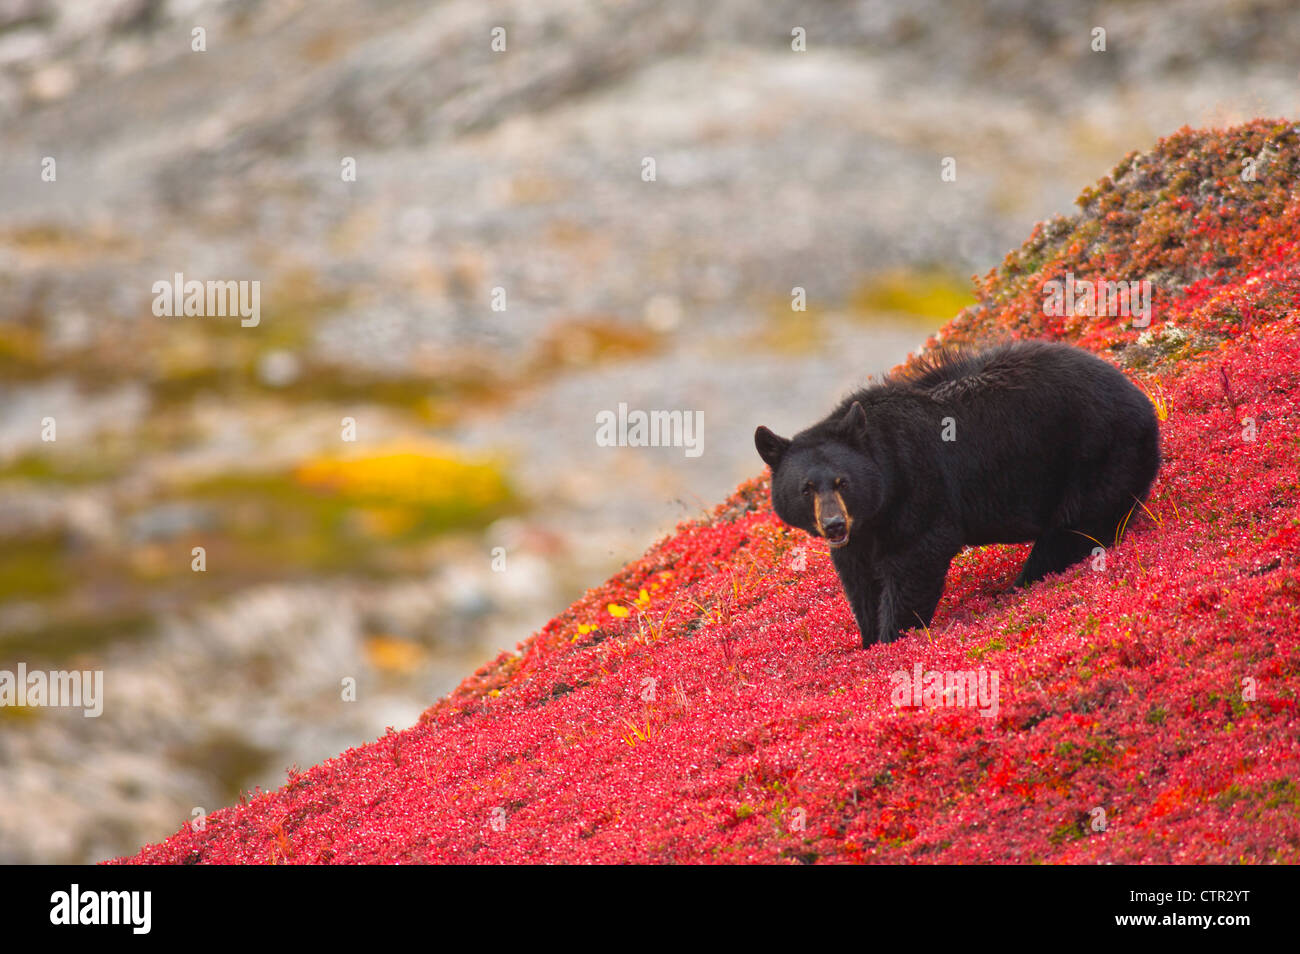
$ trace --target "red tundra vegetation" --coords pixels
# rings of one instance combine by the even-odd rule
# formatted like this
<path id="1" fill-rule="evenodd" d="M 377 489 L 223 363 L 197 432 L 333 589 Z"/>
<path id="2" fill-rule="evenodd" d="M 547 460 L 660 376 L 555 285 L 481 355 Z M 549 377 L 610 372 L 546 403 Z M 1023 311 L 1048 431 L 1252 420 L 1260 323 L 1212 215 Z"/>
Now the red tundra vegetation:
<path id="1" fill-rule="evenodd" d="M 1162 416 L 1164 466 L 1147 504 L 1095 558 L 1023 591 L 1009 588 L 1027 547 L 997 546 L 968 550 L 956 559 L 932 627 L 864 652 L 823 543 L 786 528 L 771 514 L 764 477 L 745 483 L 706 520 L 684 525 L 510 653 L 500 654 L 427 711 L 418 725 L 350 751 L 223 811 L 126 860 L 152 862 L 1294 862 L 1300 859 L 1300 477 L 1300 255 L 1300 124 L 1260 120 L 1228 131 L 1179 131 L 1082 194 L 1079 214 L 1045 223 L 978 286 L 980 301 L 940 331 L 945 345 L 1034 336 L 1076 341 L 1120 365 L 1150 394 Z M 1155 294 L 1149 327 L 1123 316 L 1045 315 L 1043 283 L 1069 273 L 1077 280 L 1151 281 Z M 897 689 L 916 673 L 981 672 L 996 700 Z"/>

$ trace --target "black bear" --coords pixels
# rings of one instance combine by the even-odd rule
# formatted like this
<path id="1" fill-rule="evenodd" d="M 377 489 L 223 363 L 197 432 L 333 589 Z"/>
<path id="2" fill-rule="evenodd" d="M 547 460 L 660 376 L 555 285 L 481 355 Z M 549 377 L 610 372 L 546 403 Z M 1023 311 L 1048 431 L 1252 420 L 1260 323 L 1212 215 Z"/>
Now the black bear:
<path id="1" fill-rule="evenodd" d="M 979 353 L 941 352 L 900 373 L 850 395 L 827 418 L 787 440 L 760 426 L 755 433 L 756 450 L 772 470 L 772 504 L 784 522 L 825 539 L 861 633 L 863 647 L 896 639 L 902 629 L 929 624 L 941 594 L 950 560 L 965 546 L 1033 541 L 1034 546 L 1015 583 L 1022 586 L 1064 569 L 1113 539 L 1148 492 L 1160 465 L 1159 429 L 1153 404 L 1120 370 L 1088 352 L 1065 344 L 1033 341 L 1002 345 Z"/>

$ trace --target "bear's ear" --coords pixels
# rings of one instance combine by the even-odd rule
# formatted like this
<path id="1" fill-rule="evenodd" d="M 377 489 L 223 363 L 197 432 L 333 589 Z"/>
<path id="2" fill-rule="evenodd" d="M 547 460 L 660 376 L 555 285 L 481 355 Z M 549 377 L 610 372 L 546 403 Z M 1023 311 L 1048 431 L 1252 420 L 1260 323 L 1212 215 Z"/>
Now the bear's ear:
<path id="1" fill-rule="evenodd" d="M 854 436 L 866 437 L 868 426 L 866 414 L 860 402 L 855 401 L 840 422 L 841 431 Z"/>
<path id="2" fill-rule="evenodd" d="M 754 438 L 756 448 L 760 456 L 770 467 L 774 473 L 792 442 L 788 439 L 780 437 L 764 426 L 759 426 L 755 432 Z"/>

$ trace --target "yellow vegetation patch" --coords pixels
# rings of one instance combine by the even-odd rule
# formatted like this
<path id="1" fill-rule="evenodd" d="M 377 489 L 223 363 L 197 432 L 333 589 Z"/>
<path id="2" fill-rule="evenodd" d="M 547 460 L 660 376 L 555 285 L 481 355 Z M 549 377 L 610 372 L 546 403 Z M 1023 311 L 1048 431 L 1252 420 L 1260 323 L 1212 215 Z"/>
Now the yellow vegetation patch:
<path id="1" fill-rule="evenodd" d="M 506 500 L 510 494 L 500 468 L 490 459 L 461 458 L 455 450 L 434 444 L 402 444 L 375 449 L 353 456 L 324 456 L 306 460 L 294 470 L 294 479 L 304 487 L 336 494 L 359 501 L 425 506 L 454 505 L 458 508 L 473 509 L 488 507 Z"/>
<path id="2" fill-rule="evenodd" d="M 413 671 L 423 662 L 425 654 L 423 649 L 415 643 L 390 636 L 379 634 L 367 638 L 365 642 L 366 656 L 371 665 L 380 670 L 403 673 Z"/>
<path id="3" fill-rule="evenodd" d="M 855 311 L 869 313 L 887 312 L 907 315 L 928 320 L 948 320 L 976 300 L 968 282 L 959 279 L 949 272 L 933 269 L 897 269 L 880 273 L 867 281 L 853 294 L 851 304 Z"/>

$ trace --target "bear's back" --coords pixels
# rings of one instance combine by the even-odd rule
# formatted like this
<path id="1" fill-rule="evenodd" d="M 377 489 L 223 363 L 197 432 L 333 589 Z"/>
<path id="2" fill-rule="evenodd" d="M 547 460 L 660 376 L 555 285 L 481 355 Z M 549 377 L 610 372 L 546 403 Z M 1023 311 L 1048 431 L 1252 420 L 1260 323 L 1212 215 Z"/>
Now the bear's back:
<path id="1" fill-rule="evenodd" d="M 1090 403 L 1118 404 L 1129 412 L 1137 411 L 1143 418 L 1150 405 L 1143 394 L 1118 369 L 1088 351 L 1062 343 L 1039 341 L 1005 343 L 979 352 L 942 351 L 923 358 L 917 365 L 889 378 L 883 386 L 923 394 L 940 404 L 972 405 L 1007 402 L 1054 405 L 1063 399 L 1076 410 L 1080 397 Z"/>

